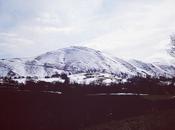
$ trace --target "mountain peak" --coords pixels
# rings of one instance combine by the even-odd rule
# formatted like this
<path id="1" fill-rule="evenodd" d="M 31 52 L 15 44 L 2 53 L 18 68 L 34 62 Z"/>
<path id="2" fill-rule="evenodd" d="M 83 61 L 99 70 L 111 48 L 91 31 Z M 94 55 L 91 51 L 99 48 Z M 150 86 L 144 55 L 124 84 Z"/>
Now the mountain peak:
<path id="1" fill-rule="evenodd" d="M 75 50 L 73 49 L 77 50 L 88 51 L 101 52 L 94 49 L 88 47 L 82 46 L 69 46 L 71 47 L 61 48 L 63 49 L 58 49 L 58 51 L 61 50 Z"/>
<path id="2" fill-rule="evenodd" d="M 112 80 L 113 79 L 117 80 L 118 79 L 124 79 L 139 75 L 146 76 L 144 75 L 157 76 L 155 77 L 164 76 L 173 77 L 175 74 L 175 69 L 174 65 L 166 65 L 150 63 L 146 63 L 141 61 L 135 60 L 127 61 L 114 57 L 108 55 L 104 53 L 97 50 L 86 47 L 78 46 L 70 46 L 70 47 L 59 49 L 55 51 L 48 52 L 33 58 L 28 59 L 8 59 L 0 60 L 0 76 L 8 76 L 9 72 L 13 73 L 13 75 L 28 76 L 35 76 L 40 77 L 51 76 L 58 73 L 70 73 L 75 76 L 70 76 L 73 79 L 75 79 L 76 75 L 82 75 L 81 78 L 79 77 L 76 79 L 81 79 L 82 81 L 87 80 L 91 80 L 108 79 Z M 100 75 L 100 77 L 88 78 L 87 79 L 87 75 L 92 74 Z M 108 74 L 108 78 L 104 77 Z"/>
<path id="3" fill-rule="evenodd" d="M 84 46 L 71 46 L 67 48 L 71 48 L 82 49 L 92 49 Z"/>

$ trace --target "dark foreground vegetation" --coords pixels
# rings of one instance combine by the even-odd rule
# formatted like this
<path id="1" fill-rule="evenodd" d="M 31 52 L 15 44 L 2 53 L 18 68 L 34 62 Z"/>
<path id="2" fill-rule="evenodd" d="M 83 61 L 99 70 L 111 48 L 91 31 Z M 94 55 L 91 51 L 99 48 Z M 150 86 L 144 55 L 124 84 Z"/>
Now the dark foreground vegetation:
<path id="1" fill-rule="evenodd" d="M 68 78 L 66 75 L 61 77 L 66 81 L 64 83 L 56 82 L 48 83 L 50 82 L 40 81 L 36 81 L 32 79 L 27 79 L 26 83 L 25 84 L 21 84 L 16 81 L 15 81 L 8 77 L 4 78 L 2 83 L 0 83 L 0 88 L 5 88 L 23 90 L 30 90 L 34 92 L 41 91 L 58 91 L 68 95 L 72 94 L 81 95 L 95 93 L 126 93 L 145 94 L 151 94 L 156 95 L 154 94 L 163 95 L 175 95 L 175 78 L 166 78 L 162 77 L 158 78 L 153 78 L 147 77 L 145 78 L 141 77 L 137 77 L 130 79 L 128 79 L 128 82 L 115 84 L 116 83 L 111 83 L 110 85 L 106 85 L 100 82 L 99 81 L 88 84 L 84 84 L 70 83 Z"/>
<path id="2" fill-rule="evenodd" d="M 139 116 L 133 117 L 118 121 L 114 120 L 108 122 L 103 124 L 99 124 L 91 127 L 81 129 L 84 130 L 174 130 L 175 128 L 175 110 L 172 109 L 172 110 L 159 111 L 152 113 Z"/>
<path id="3" fill-rule="evenodd" d="M 157 80 L 149 79 L 141 79 L 132 79 L 134 81 L 123 84 L 111 84 L 111 86 L 106 86 L 101 84 L 97 85 L 93 84 L 87 85 L 69 84 L 68 82 L 62 83 L 47 83 L 42 81 L 36 82 L 31 80 L 26 82 L 26 84 L 18 84 L 17 82 L 7 79 L 6 78 L 6 82 L 1 83 L 0 92 L 0 129 L 5 130 L 76 130 L 80 129 L 109 130 L 115 129 L 118 127 L 105 128 L 99 124 L 107 124 L 111 122 L 111 121 L 116 123 L 127 118 L 136 119 L 136 123 L 139 120 L 145 121 L 147 118 L 147 115 L 154 113 L 168 111 L 175 117 L 175 113 L 173 112 L 171 113 L 175 108 L 175 100 L 173 95 L 175 94 L 174 85 L 173 81 L 169 84 L 161 84 Z M 172 118 L 166 118 L 165 126 L 161 127 L 163 120 L 157 122 L 157 115 L 151 115 L 154 117 L 148 119 L 152 120 L 152 125 L 160 125 L 160 127 L 141 127 L 145 130 L 162 130 L 167 128 L 167 130 L 171 130 L 170 127 L 175 128 Z M 139 124 L 135 123 L 135 125 L 129 125 L 128 129 L 124 128 L 121 130 L 136 130 Z M 110 93 L 136 93 L 136 95 L 110 95 Z M 143 118 L 131 118 L 136 116 L 141 117 L 139 116 L 144 115 L 145 119 Z M 106 93 L 106 95 L 89 95 L 92 94 L 97 94 L 99 93 Z M 147 95 L 139 95 L 141 94 L 149 94 Z M 171 125 L 171 127 L 167 126 Z"/>
<path id="4" fill-rule="evenodd" d="M 144 96 L 113 96 L 109 95 L 103 96 L 96 96 L 74 95 L 62 95 L 50 93 L 23 91 L 1 90 L 0 93 L 0 129 L 5 130 L 29 130 L 33 129 L 40 130 L 73 130 L 82 129 L 99 124 L 103 124 L 111 121 L 112 120 L 118 121 L 125 118 L 148 114 L 171 109 L 175 109 L 175 100 L 171 98 L 167 100 L 158 100 L 154 101 L 144 98 Z M 166 120 L 167 123 L 173 120 Z"/>

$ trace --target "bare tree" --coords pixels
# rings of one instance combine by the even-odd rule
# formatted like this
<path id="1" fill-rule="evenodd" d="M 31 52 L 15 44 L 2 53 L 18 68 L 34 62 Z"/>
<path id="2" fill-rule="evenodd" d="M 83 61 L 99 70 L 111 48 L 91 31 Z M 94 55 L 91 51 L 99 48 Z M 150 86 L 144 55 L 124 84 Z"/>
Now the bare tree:
<path id="1" fill-rule="evenodd" d="M 170 49 L 168 49 L 168 53 L 173 57 L 175 57 L 175 34 L 174 34 L 170 36 Z"/>

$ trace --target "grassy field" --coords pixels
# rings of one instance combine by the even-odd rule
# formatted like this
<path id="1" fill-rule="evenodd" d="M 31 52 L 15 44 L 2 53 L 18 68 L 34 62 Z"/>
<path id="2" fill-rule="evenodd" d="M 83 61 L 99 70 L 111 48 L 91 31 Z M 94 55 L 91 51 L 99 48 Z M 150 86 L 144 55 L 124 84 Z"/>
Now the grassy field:
<path id="1" fill-rule="evenodd" d="M 148 100 L 155 101 L 168 100 L 175 99 L 175 96 L 173 95 L 146 95 L 141 97 L 143 97 L 143 98 Z"/>
<path id="2" fill-rule="evenodd" d="M 62 95 L 55 93 L 25 91 L 5 90 L 0 90 L 0 129 L 5 130 L 32 130 L 71 130 L 86 129 L 102 130 L 100 129 L 109 130 L 117 129 L 122 130 L 130 130 L 130 125 L 132 129 L 137 130 L 136 126 L 142 128 L 142 124 L 147 126 L 146 122 L 150 123 L 149 127 L 155 128 L 151 126 L 164 124 L 162 122 L 163 122 L 169 126 L 171 120 L 167 117 L 173 118 L 174 116 L 175 118 L 174 111 L 165 112 L 170 109 L 175 109 L 175 100 L 172 98 L 163 98 L 164 96 L 163 94 L 161 99 L 156 96 L 151 96 L 147 95 L 147 97 L 143 96 L 135 95 L 116 95 L 118 96 L 110 95 L 93 96 L 81 95 Z M 160 122 L 153 122 L 159 120 L 159 111 L 163 112 L 160 117 Z M 157 128 L 165 128 L 164 125 Z M 143 128 L 143 130 L 147 130 L 147 127 Z M 106 126 L 111 126 L 110 128 L 106 128 Z M 117 126 L 121 125 L 121 129 Z M 151 113 L 155 113 L 152 116 Z M 127 127 L 127 122 L 129 122 Z"/>
<path id="3" fill-rule="evenodd" d="M 175 110 L 171 109 L 171 110 L 158 111 L 153 113 L 143 115 L 135 117 L 129 118 L 123 120 L 117 121 L 114 120 L 106 123 L 101 124 L 86 128 L 80 129 L 83 130 L 175 130 Z"/>

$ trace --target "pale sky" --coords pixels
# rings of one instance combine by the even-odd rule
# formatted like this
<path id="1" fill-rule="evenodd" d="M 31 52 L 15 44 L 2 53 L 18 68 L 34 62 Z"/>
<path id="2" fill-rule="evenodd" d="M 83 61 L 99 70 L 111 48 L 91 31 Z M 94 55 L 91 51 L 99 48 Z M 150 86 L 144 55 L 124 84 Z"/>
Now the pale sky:
<path id="1" fill-rule="evenodd" d="M 35 56 L 49 51 L 70 46 L 85 46 L 103 51 L 111 54 L 117 57 L 126 58 L 132 58 L 144 60 L 155 58 L 167 58 L 166 50 L 170 42 L 169 37 L 171 34 L 175 33 L 175 0 L 0 0 L 0 58 L 27 57 Z"/>

